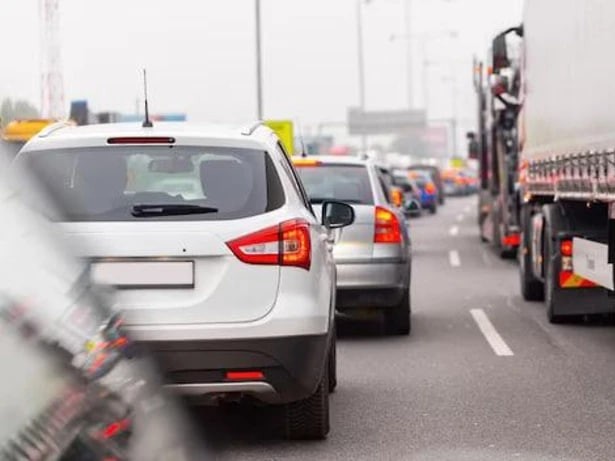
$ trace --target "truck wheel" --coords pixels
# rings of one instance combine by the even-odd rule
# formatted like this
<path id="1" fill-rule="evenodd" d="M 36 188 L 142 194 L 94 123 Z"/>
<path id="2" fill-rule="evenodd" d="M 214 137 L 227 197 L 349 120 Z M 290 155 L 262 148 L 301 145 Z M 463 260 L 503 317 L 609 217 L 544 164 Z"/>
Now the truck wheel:
<path id="1" fill-rule="evenodd" d="M 388 335 L 409 335 L 411 330 L 410 292 L 409 288 L 405 288 L 401 302 L 395 306 L 386 309 L 384 313 L 385 315 L 385 330 Z"/>
<path id="2" fill-rule="evenodd" d="M 322 378 L 315 392 L 306 399 L 286 404 L 284 409 L 285 423 L 285 434 L 287 439 L 294 440 L 320 440 L 325 439 L 330 430 L 329 413 L 329 367 L 325 366 Z"/>
<path id="3" fill-rule="evenodd" d="M 557 292 L 561 290 L 558 285 L 557 272 L 556 246 L 553 240 L 556 230 L 554 227 L 553 219 L 545 219 L 543 249 L 544 247 L 544 264 L 545 272 L 544 297 L 547 308 L 547 317 L 550 323 L 555 324 L 563 323 L 564 317 L 558 313 L 558 299 Z M 543 208 L 546 209 L 545 216 L 550 215 L 549 211 L 554 205 L 547 205 Z"/>
<path id="4" fill-rule="evenodd" d="M 533 275 L 532 270 L 533 257 L 532 250 L 532 238 L 531 209 L 529 205 L 523 205 L 521 212 L 521 246 L 518 253 L 520 278 L 521 284 L 521 290 L 523 298 L 528 301 L 542 301 L 544 298 L 544 284 Z"/>
<path id="5" fill-rule="evenodd" d="M 332 341 L 329 354 L 328 364 L 328 387 L 329 393 L 333 393 L 337 386 L 337 369 L 336 346 L 336 330 L 334 327 Z"/>

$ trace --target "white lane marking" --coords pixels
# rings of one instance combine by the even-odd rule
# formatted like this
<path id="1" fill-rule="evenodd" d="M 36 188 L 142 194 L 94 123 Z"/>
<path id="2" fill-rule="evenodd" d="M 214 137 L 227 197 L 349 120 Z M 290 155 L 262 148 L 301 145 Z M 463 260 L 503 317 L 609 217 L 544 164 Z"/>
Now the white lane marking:
<path id="1" fill-rule="evenodd" d="M 470 312 L 481 332 L 497 356 L 513 356 L 514 354 L 497 331 L 487 316 L 483 309 L 472 309 Z"/>
<path id="2" fill-rule="evenodd" d="M 449 261 L 451 266 L 453 267 L 457 267 L 461 266 L 461 262 L 459 254 L 457 250 L 453 250 L 449 251 Z"/>
<path id="3" fill-rule="evenodd" d="M 449 234 L 452 236 L 457 236 L 459 233 L 459 227 L 457 226 L 452 226 L 449 231 Z"/>
<path id="4" fill-rule="evenodd" d="M 464 217 L 464 214 L 458 214 L 456 220 L 457 218 L 458 223 L 459 222 L 463 221 Z"/>

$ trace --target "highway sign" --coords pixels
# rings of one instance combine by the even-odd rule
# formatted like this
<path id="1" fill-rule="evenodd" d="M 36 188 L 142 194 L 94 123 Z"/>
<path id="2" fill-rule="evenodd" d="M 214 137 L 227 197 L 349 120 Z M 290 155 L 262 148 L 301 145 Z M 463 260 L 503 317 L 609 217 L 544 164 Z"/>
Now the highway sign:
<path id="1" fill-rule="evenodd" d="M 362 111 L 356 108 L 350 108 L 348 111 L 348 126 L 349 134 L 354 135 L 398 134 L 411 132 L 419 129 L 423 129 L 426 125 L 426 115 L 424 110 L 404 110 L 382 111 Z"/>
<path id="2" fill-rule="evenodd" d="M 268 120 L 263 123 L 276 133 L 280 139 L 284 147 L 289 155 L 294 155 L 294 131 L 293 122 L 289 120 Z"/>

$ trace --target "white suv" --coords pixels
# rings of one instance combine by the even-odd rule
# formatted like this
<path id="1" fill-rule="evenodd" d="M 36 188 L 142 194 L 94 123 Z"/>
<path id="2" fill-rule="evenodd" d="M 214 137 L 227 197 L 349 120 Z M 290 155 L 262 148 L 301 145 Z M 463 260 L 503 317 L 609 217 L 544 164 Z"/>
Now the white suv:
<path id="1" fill-rule="evenodd" d="M 335 386 L 335 340 L 334 317 L 336 274 L 331 252 L 331 229 L 353 223 L 355 211 L 347 204 L 331 201 L 323 205 L 324 226 L 314 214 L 300 181 L 275 133 L 260 124 L 241 129 L 183 124 L 159 124 L 152 128 L 114 124 L 83 127 L 51 126 L 28 143 L 15 160 L 35 173 L 51 197 L 61 204 L 64 215 L 57 217 L 71 245 L 90 260 L 93 280 L 118 287 L 118 308 L 123 310 L 131 336 L 157 356 L 170 388 L 196 399 L 214 400 L 250 397 L 269 404 L 284 404 L 286 435 L 292 438 L 324 438 L 329 431 L 328 394 Z"/>

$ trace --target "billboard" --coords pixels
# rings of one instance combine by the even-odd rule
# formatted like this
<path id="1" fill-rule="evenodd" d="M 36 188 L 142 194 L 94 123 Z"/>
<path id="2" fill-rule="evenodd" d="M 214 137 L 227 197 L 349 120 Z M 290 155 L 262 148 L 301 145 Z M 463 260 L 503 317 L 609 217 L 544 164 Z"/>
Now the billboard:
<path id="1" fill-rule="evenodd" d="M 402 134 L 414 132 L 423 129 L 426 125 L 426 115 L 424 110 L 401 110 L 379 111 L 363 111 L 357 108 L 350 108 L 347 114 L 349 135 L 371 135 L 394 134 Z"/>

